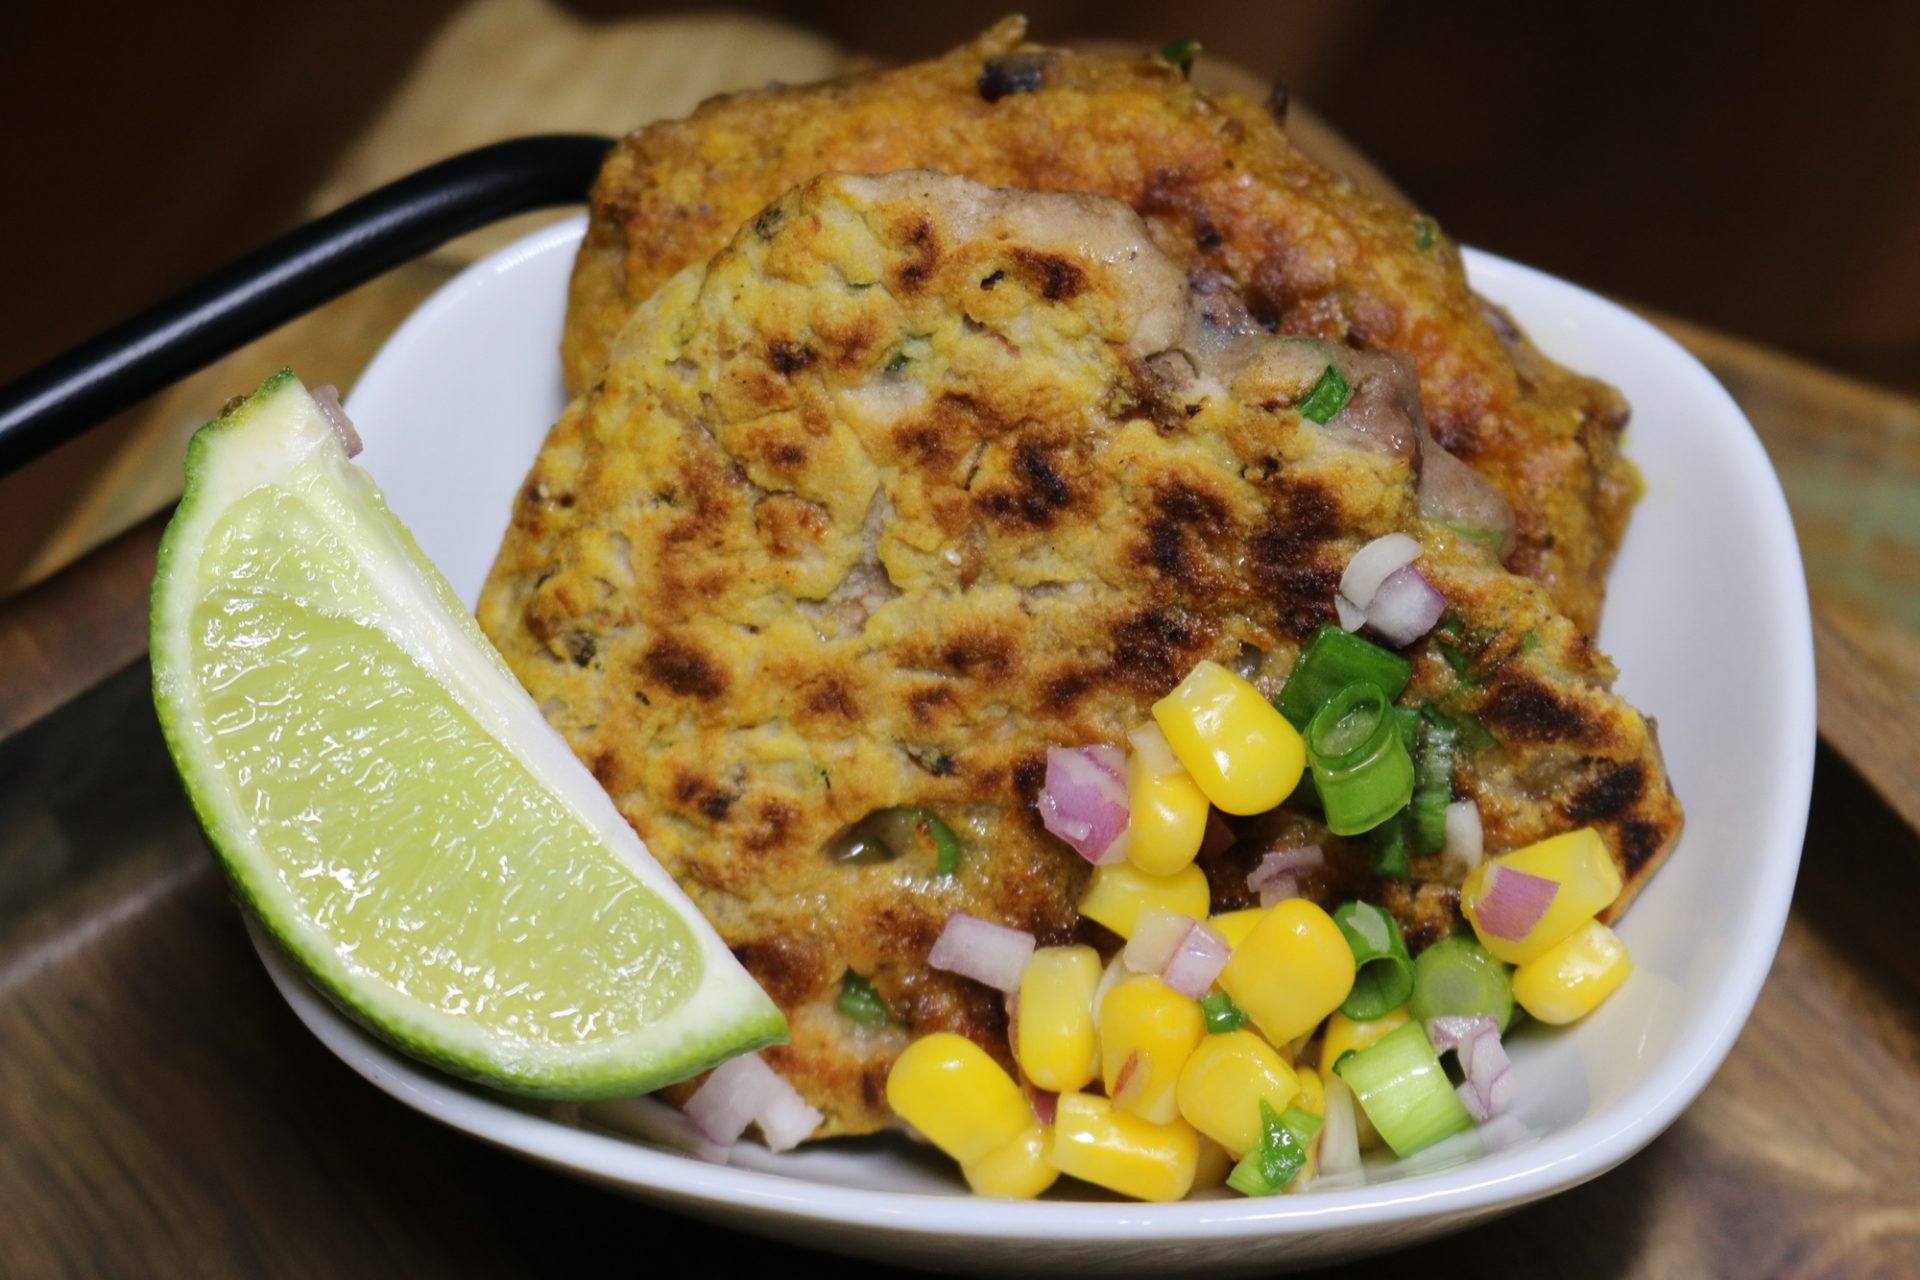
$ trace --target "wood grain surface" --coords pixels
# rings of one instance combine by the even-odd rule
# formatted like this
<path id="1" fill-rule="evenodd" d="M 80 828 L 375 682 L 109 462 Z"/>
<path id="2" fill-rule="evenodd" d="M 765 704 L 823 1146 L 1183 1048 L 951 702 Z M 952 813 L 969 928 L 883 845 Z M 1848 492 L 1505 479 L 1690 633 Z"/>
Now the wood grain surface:
<path id="1" fill-rule="evenodd" d="M 121 430 L 116 452 L 38 561 L 39 586 L 0 607 L 0 1275 L 310 1276 L 529 1275 L 655 1262 L 684 1248 L 726 1271 L 821 1262 L 849 1275 L 882 1273 L 681 1221 L 494 1152 L 410 1113 L 352 1076 L 294 1021 L 262 974 L 175 782 L 153 723 L 141 654 L 156 512 L 173 499 L 184 435 L 234 390 L 291 361 L 310 379 L 350 382 L 397 320 L 490 241 L 483 235 L 364 287 L 176 388 Z M 1920 1272 L 1920 975 L 1905 914 L 1920 881 L 1920 406 L 1714 333 L 1665 322 L 1734 391 L 1779 467 L 1796 517 L 1818 612 L 1823 748 L 1803 873 L 1781 953 L 1746 1034 L 1701 1100 L 1643 1155 L 1587 1186 L 1408 1259 L 1362 1264 L 1341 1274 L 1642 1276 L 1897 1276 Z M 728 19 L 611 28 L 624 43 L 599 76 L 568 82 L 562 60 L 589 54 L 581 28 L 531 0 L 481 0 L 440 36 L 401 93 L 313 194 L 316 209 L 491 132 L 557 127 L 617 130 L 721 88 L 812 75 L 837 52 L 794 28 Z M 1392 187 L 1308 116 L 1298 126 L 1321 152 Z M 656 59 L 646 79 L 617 75 L 624 57 Z"/>

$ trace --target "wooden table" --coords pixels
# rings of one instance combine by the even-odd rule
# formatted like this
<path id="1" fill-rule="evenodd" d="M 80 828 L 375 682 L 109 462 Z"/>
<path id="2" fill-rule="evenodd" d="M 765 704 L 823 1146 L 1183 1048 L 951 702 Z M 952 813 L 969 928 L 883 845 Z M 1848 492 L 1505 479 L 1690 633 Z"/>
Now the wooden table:
<path id="1" fill-rule="evenodd" d="M 299 1026 L 266 981 L 174 779 L 150 711 L 143 652 L 144 594 L 158 522 L 140 518 L 170 494 L 146 483 L 193 414 L 293 351 L 348 380 L 394 321 L 475 251 L 473 242 L 372 284 L 186 385 L 147 412 L 117 482 L 92 492 L 94 520 L 133 528 L 0 608 L 0 1275 L 530 1275 L 693 1254 L 722 1270 L 823 1261 L 674 1218 L 494 1152 L 415 1115 L 358 1080 Z M 1920 486 L 1920 407 L 1719 336 L 1672 326 L 1734 390 L 1784 471 L 1813 574 L 1819 615 L 1824 734 L 1803 871 L 1779 957 L 1750 1024 L 1719 1076 L 1675 1127 L 1627 1165 L 1580 1189 L 1434 1247 L 1424 1259 L 1389 1258 L 1345 1269 L 1351 1274 L 1645 1276 L 1896 1276 L 1920 1270 L 1920 975 L 1907 912 L 1920 898 L 1920 769 L 1912 767 L 1920 649 L 1911 512 L 1888 518 Z M 449 148 L 420 121 L 443 117 L 448 88 L 512 47 L 582 38 L 521 0 L 489 0 L 461 20 L 317 205 Z M 749 50 L 750 71 L 716 53 L 715 29 L 694 24 L 634 37 L 626 52 L 719 77 L 817 74 L 831 50 L 790 30 L 725 28 L 726 48 Z M 614 124 L 563 112 L 525 125 L 611 128 L 649 106 L 623 101 Z M 844 1275 L 877 1269 L 833 1261 Z"/>

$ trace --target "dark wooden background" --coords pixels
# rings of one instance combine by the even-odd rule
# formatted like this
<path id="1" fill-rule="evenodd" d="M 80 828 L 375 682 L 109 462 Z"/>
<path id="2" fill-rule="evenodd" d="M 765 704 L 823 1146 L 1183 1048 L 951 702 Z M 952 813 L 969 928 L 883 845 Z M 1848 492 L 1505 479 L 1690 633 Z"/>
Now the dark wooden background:
<path id="1" fill-rule="evenodd" d="M 1189 35 L 1260 74 L 1285 79 L 1461 238 L 1628 299 L 1909 391 L 1920 386 L 1920 7 L 1911 3 L 1692 5 L 1387 4 L 1380 0 L 1116 0 L 1035 0 L 1025 6 L 1042 38 L 1109 33 L 1150 43 Z M 352 0 L 264 5 L 237 0 L 185 4 L 36 4 L 11 11 L 0 47 L 0 244 L 5 246 L 7 306 L 0 307 L 0 379 L 16 374 L 297 221 L 316 174 L 326 173 L 458 5 L 454 0 Z M 913 57 L 958 41 L 1014 6 L 1012 0 L 961 0 L 939 5 L 796 0 L 743 7 L 780 15 L 882 56 Z M 39 482 L 0 489 L 0 583 L 31 556 L 49 497 L 102 462 L 104 436 L 42 463 Z M 678 8 L 619 0 L 563 0 L 576 11 L 600 17 Z"/>

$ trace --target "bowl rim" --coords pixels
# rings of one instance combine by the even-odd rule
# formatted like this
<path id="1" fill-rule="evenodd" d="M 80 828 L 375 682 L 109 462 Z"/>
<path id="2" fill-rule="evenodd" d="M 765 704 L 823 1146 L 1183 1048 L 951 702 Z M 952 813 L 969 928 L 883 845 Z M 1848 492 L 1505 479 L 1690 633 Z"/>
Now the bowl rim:
<path id="1" fill-rule="evenodd" d="M 1800 554 L 1783 491 L 1752 427 L 1724 387 L 1678 342 L 1632 311 L 1561 279 L 1486 252 L 1461 250 L 1473 287 L 1498 299 L 1508 280 L 1533 290 L 1570 290 L 1649 357 L 1672 364 L 1713 406 L 1697 429 L 1720 434 L 1765 523 L 1756 561 L 1776 568 L 1754 587 L 1769 596 L 1769 614 L 1789 622 L 1780 661 L 1789 681 L 1771 692 L 1784 753 L 1763 799 L 1771 844 L 1762 860 L 1754 914 L 1721 968 L 1725 974 L 1702 1016 L 1684 1028 L 1647 1073 L 1594 1113 L 1531 1142 L 1426 1175 L 1295 1197 L 1182 1201 L 1168 1204 L 1091 1201 L 1008 1202 L 961 1195 L 857 1188 L 700 1160 L 623 1137 L 566 1125 L 483 1094 L 405 1058 L 361 1030 L 315 992 L 257 929 L 252 938 L 277 988 L 307 1028 L 355 1071 L 392 1097 L 463 1132 L 576 1174 L 682 1203 L 906 1236 L 991 1238 L 999 1242 L 1179 1242 L 1284 1236 L 1495 1213 L 1568 1189 L 1621 1163 L 1665 1130 L 1698 1095 L 1723 1062 L 1750 1014 L 1779 945 L 1796 876 L 1811 795 L 1816 727 L 1811 615 Z M 364 371 L 359 385 L 391 375 L 411 341 L 502 273 L 578 242 L 587 223 L 582 214 L 528 233 L 463 270 L 407 317 Z"/>

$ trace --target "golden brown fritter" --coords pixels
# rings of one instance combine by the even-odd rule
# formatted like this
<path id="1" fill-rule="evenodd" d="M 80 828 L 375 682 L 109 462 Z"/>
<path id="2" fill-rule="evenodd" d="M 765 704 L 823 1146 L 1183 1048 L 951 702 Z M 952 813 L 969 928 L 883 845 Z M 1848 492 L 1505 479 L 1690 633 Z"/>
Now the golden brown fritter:
<path id="1" fill-rule="evenodd" d="M 1445 447 L 1473 464 L 1508 497 L 1519 522 L 1508 565 L 1544 584 L 1563 610 L 1590 634 L 1597 628 L 1607 569 L 1636 493 L 1636 476 L 1616 448 L 1627 407 L 1611 388 L 1557 367 L 1467 288 L 1456 248 L 1430 223 L 1371 198 L 1295 151 L 1267 109 L 1246 99 L 1201 95 L 1167 62 L 1078 55 L 1022 43 L 1024 22 L 1010 18 L 970 45 L 927 63 L 821 85 L 775 88 L 711 100 L 688 119 L 654 124 L 629 136 L 611 153 L 593 193 L 591 222 L 573 277 L 564 352 L 567 381 L 577 394 L 592 385 L 612 339 L 634 308 L 677 271 L 718 251 L 745 220 L 785 191 L 823 172 L 877 173 L 927 167 L 1012 189 L 1096 192 L 1126 201 L 1144 216 L 1156 242 L 1182 269 L 1231 282 L 1254 314 L 1280 330 L 1362 348 L 1408 351 L 1418 364 L 1429 425 Z"/>
<path id="2" fill-rule="evenodd" d="M 1421 432 L 1403 359 L 1265 335 L 1201 296 L 1125 205 L 1095 197 L 994 191 L 937 173 L 818 178 L 753 216 L 711 264 L 680 272 L 636 312 L 597 385 L 556 424 L 525 485 L 479 607 L 482 624 L 548 716 L 794 1024 L 794 1042 L 767 1055 L 827 1117 L 822 1134 L 864 1132 L 889 1123 L 882 1085 L 909 1036 L 955 1029 L 1008 1061 L 999 995 L 925 964 L 948 916 L 960 909 L 1031 931 L 1047 944 L 1099 932 L 1074 912 L 1089 868 L 1041 826 L 1034 808 L 1048 746 L 1118 741 L 1201 658 L 1234 663 L 1272 695 L 1315 628 L 1330 620 L 1338 575 L 1358 545 L 1397 528 L 1423 540 L 1425 571 L 1453 603 L 1446 634 L 1474 654 L 1458 675 L 1433 638 L 1414 647 L 1419 693 L 1479 713 L 1503 745 L 1466 762 L 1457 785 L 1482 801 L 1495 850 L 1591 818 L 1632 862 L 1631 822 L 1662 848 L 1679 823 L 1646 723 L 1606 690 L 1611 671 L 1537 584 L 1502 569 L 1489 548 L 1420 516 L 1415 453 L 1395 446 Z M 957 875 L 942 876 L 925 841 L 886 859 L 836 857 L 836 836 L 870 814 L 906 805 L 931 810 L 953 826 L 963 847 Z M 1347 410 L 1320 427 L 1291 407 L 1333 361 L 1357 388 Z M 889 1028 L 866 1030 L 834 1009 L 846 972 L 867 976 L 894 1014 Z M 1410 919 L 1450 904 L 1445 884 L 1398 886 Z"/>

